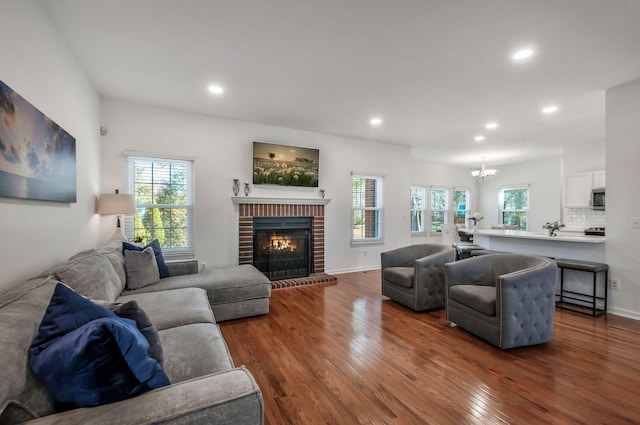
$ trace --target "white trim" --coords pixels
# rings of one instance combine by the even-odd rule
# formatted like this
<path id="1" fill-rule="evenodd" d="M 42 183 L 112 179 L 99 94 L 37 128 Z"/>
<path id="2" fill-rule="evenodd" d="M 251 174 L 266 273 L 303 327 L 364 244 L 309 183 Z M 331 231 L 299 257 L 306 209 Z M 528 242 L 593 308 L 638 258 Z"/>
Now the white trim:
<path id="1" fill-rule="evenodd" d="M 351 171 L 351 176 L 355 176 L 354 175 L 362 177 L 381 178 L 386 178 L 386 175 L 378 173 L 359 172 L 355 171 Z"/>
<path id="2" fill-rule="evenodd" d="M 611 314 L 619 316 L 637 320 L 640 320 L 640 313 L 626 309 L 622 309 L 608 306 L 607 309 L 607 314 Z"/>
<path id="3" fill-rule="evenodd" d="M 513 189 L 526 188 L 530 188 L 531 186 L 531 184 L 527 183 L 522 183 L 520 184 L 515 184 L 503 185 L 499 186 L 499 189 Z"/>
<path id="4" fill-rule="evenodd" d="M 283 198 L 267 197 L 243 197 L 239 196 L 230 198 L 234 204 L 281 204 L 304 205 L 326 205 L 330 203 L 332 199 L 323 199 L 301 198 Z"/>
<path id="5" fill-rule="evenodd" d="M 125 157 L 133 157 L 152 158 L 156 158 L 174 160 L 178 160 L 195 162 L 196 158 L 194 157 L 185 156 L 169 154 L 164 154 L 148 152 L 137 151 L 129 150 L 125 150 L 120 153 L 120 156 Z"/>
<path id="6" fill-rule="evenodd" d="M 332 275 L 349 273 L 358 272 L 364 272 L 369 271 L 380 270 L 381 269 L 379 265 L 375 265 L 373 266 L 366 266 L 358 267 L 346 268 L 331 270 L 326 270 L 325 273 Z"/>

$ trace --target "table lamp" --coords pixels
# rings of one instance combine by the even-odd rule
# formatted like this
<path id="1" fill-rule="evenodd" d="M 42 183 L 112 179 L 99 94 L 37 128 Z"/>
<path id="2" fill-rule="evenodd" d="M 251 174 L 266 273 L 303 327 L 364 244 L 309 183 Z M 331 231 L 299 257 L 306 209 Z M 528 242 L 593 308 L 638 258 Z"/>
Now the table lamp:
<path id="1" fill-rule="evenodd" d="M 97 213 L 101 215 L 117 215 L 117 226 L 111 238 L 113 240 L 128 241 L 121 227 L 120 215 L 136 213 L 136 209 L 134 196 L 130 194 L 120 194 L 118 189 L 116 189 L 114 194 L 101 194 L 98 199 L 97 206 Z"/>

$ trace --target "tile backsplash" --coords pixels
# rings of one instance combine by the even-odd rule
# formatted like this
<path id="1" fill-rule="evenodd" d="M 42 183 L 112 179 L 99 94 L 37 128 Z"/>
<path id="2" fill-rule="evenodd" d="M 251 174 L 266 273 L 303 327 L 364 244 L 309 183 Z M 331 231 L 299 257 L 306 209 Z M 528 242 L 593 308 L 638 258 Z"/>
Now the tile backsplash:
<path id="1" fill-rule="evenodd" d="M 606 227 L 605 222 L 605 211 L 595 210 L 588 208 L 566 208 L 563 222 L 566 226 L 567 230 L 582 230 L 591 227 Z"/>

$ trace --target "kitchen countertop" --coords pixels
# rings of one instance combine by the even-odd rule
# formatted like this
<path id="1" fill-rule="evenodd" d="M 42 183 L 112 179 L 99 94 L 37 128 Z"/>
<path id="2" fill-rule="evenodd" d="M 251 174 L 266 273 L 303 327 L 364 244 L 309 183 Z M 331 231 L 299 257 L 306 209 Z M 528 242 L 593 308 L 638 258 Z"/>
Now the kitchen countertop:
<path id="1" fill-rule="evenodd" d="M 484 236 L 506 238 L 531 239 L 558 242 L 570 242 L 581 243 L 600 244 L 606 242 L 606 237 L 602 236 L 596 236 L 580 234 L 576 232 L 558 232 L 557 236 L 553 237 L 549 236 L 546 232 L 533 232 L 513 230 L 485 229 L 478 229 L 473 232 L 474 236 Z"/>

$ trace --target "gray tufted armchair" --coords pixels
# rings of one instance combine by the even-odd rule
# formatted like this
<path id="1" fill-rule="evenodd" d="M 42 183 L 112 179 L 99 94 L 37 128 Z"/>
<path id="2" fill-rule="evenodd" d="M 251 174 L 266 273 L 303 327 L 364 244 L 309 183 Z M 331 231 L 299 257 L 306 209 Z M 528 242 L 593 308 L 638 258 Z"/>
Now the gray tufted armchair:
<path id="1" fill-rule="evenodd" d="M 557 267 L 554 261 L 543 257 L 514 254 L 490 254 L 446 264 L 446 286 L 447 290 L 446 313 L 448 320 L 475 335 L 503 349 L 539 344 L 548 341 L 552 335 L 555 310 L 555 296 L 557 273 Z"/>
<path id="2" fill-rule="evenodd" d="M 382 294 L 403 305 L 417 311 L 422 311 L 443 308 L 445 299 L 444 276 L 444 264 L 455 260 L 455 250 L 450 246 L 435 244 L 418 244 L 407 246 L 381 253 Z"/>

